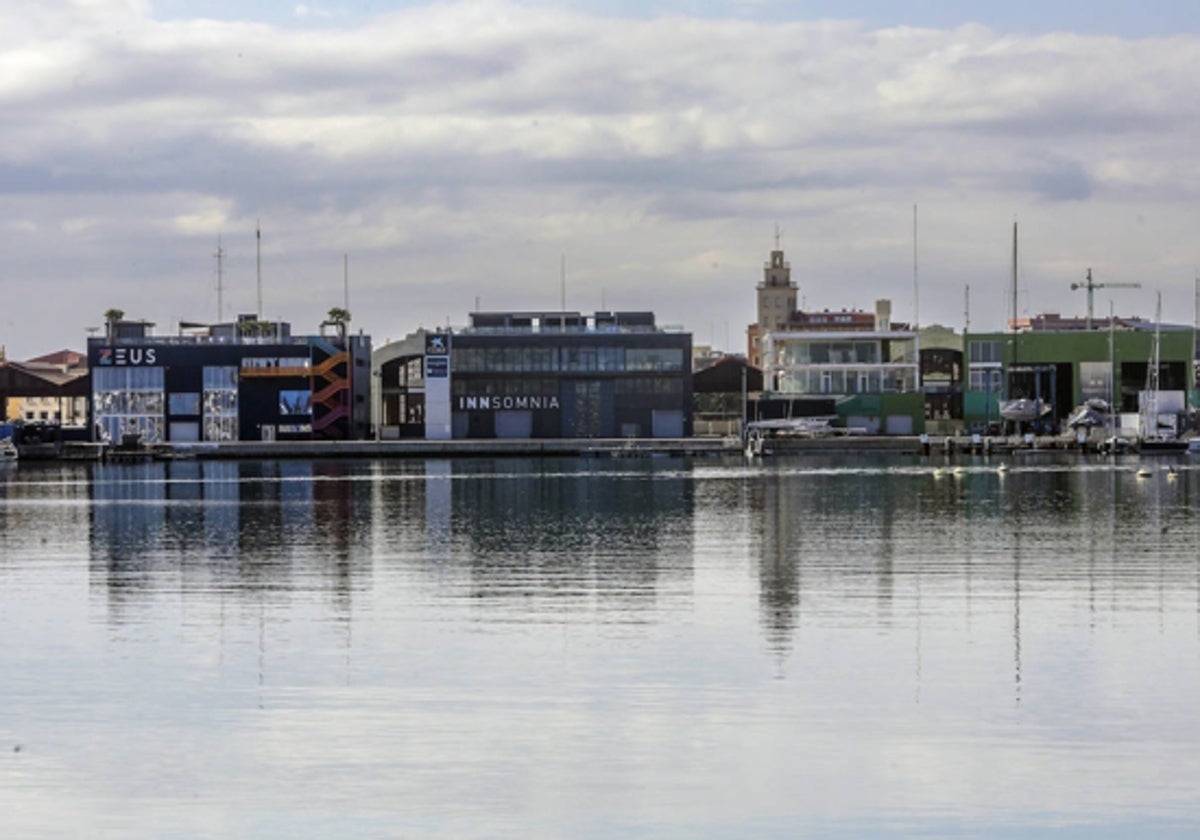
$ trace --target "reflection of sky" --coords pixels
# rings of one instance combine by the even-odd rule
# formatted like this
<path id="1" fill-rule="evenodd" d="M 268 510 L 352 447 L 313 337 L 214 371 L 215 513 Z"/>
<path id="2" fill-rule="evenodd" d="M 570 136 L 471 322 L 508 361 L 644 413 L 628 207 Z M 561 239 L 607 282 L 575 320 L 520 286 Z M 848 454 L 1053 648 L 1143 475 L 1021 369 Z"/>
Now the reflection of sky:
<path id="1" fill-rule="evenodd" d="M 854 459 L 780 459 L 761 468 L 721 462 L 170 463 L 99 468 L 0 475 L 0 633 L 0 824 L 11 837 L 87 825 L 118 834 L 429 836 L 791 836 L 820 833 L 907 835 L 940 829 L 993 836 L 1034 828 L 1196 827 L 1198 636 L 1196 533 L 1200 470 L 1139 481 L 1129 467 L 1048 464 L 1000 475 L 980 461 L 966 475 L 934 477 L 927 465 L 905 460 L 883 470 Z"/>

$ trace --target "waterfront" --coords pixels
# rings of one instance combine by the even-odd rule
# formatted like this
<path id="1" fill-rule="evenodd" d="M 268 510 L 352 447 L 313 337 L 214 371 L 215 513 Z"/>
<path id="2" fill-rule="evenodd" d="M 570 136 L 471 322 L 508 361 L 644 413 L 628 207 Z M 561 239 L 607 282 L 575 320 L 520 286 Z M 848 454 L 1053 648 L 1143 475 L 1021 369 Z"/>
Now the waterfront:
<path id="1" fill-rule="evenodd" d="M 1006 460 L 963 457 L 964 473 L 933 475 L 932 461 L 896 454 L 805 456 L 748 464 L 739 458 L 206 461 L 23 465 L 0 470 L 0 829 L 8 836 L 107 834 L 111 836 L 716 837 L 827 835 L 1193 834 L 1200 826 L 1200 724 L 1200 462 L 1158 459 L 1151 478 L 1136 477 L 1137 462 L 1048 453 Z"/>

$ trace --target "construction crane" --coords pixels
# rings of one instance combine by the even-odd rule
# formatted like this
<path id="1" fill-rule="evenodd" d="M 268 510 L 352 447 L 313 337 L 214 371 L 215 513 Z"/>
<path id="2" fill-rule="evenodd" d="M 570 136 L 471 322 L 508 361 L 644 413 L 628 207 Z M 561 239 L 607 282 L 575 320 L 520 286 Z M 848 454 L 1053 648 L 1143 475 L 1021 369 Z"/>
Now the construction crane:
<path id="1" fill-rule="evenodd" d="M 1087 304 L 1086 329 L 1090 331 L 1093 325 L 1093 310 L 1094 290 L 1102 288 L 1141 288 L 1141 283 L 1097 283 L 1093 281 L 1092 271 L 1090 266 L 1087 270 L 1086 283 L 1071 283 L 1071 290 L 1077 290 L 1084 287 L 1087 291 Z"/>

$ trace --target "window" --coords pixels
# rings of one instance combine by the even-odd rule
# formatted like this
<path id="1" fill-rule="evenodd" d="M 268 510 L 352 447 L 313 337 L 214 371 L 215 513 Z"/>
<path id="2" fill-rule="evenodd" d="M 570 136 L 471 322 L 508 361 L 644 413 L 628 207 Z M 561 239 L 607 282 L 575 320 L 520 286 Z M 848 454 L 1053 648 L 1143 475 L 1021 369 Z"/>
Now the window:
<path id="1" fill-rule="evenodd" d="M 284 416 L 306 416 L 311 415 L 311 392 L 307 390 L 281 390 L 279 394 L 279 415 Z"/>
<path id="2" fill-rule="evenodd" d="M 969 363 L 999 363 L 1002 361 L 1000 341 L 971 341 L 969 344 Z"/>
<path id="3" fill-rule="evenodd" d="M 204 367 L 203 372 L 203 394 L 202 399 L 204 440 L 211 441 L 238 440 L 238 367 Z"/>
<path id="4" fill-rule="evenodd" d="M 968 390 L 979 392 L 1000 393 L 1002 372 L 999 368 L 993 369 L 970 369 Z"/>
<path id="5" fill-rule="evenodd" d="M 162 439 L 164 428 L 164 371 L 163 367 L 133 366 L 127 367 L 102 367 L 92 371 L 92 396 L 96 439 L 101 441 L 120 442 L 125 435 L 138 435 L 145 442 L 156 442 Z"/>
<path id="6" fill-rule="evenodd" d="M 679 371 L 683 370 L 682 350 L 678 348 L 627 348 L 625 354 L 627 371 Z"/>
<path id="7" fill-rule="evenodd" d="M 200 393 L 170 393 L 168 397 L 168 407 L 170 415 L 183 415 L 196 416 L 200 414 L 201 397 Z"/>

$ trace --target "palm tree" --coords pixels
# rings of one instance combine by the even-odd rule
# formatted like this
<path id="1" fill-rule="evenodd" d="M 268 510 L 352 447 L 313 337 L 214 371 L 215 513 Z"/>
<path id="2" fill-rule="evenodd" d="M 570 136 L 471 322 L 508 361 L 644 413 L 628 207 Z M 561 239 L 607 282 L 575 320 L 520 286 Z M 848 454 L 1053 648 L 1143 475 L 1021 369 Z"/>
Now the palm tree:
<path id="1" fill-rule="evenodd" d="M 334 325 L 338 330 L 339 335 L 343 337 L 345 336 L 347 322 L 351 321 L 351 314 L 348 309 L 340 307 L 333 307 L 328 312 L 326 323 Z"/>
<path id="2" fill-rule="evenodd" d="M 115 326 L 119 321 L 123 320 L 125 315 L 124 311 L 118 308 L 110 308 L 104 314 L 106 325 L 106 335 L 111 340 L 114 336 L 115 330 Z"/>

